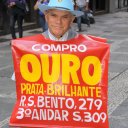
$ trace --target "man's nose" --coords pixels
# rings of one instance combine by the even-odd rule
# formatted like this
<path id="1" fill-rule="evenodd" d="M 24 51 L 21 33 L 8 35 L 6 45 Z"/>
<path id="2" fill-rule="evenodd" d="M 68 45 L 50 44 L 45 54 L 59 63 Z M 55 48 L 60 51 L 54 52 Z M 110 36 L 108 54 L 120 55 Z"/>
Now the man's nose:
<path id="1" fill-rule="evenodd" d="M 62 23 L 62 18 L 60 17 L 58 17 L 56 21 L 59 25 L 60 24 Z"/>

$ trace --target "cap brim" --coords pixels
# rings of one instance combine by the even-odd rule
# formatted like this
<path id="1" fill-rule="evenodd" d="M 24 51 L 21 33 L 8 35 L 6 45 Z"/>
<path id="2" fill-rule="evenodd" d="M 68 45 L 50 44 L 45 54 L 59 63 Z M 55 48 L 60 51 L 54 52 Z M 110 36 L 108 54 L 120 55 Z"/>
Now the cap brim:
<path id="1" fill-rule="evenodd" d="M 51 7 L 47 5 L 41 4 L 39 4 L 38 7 L 41 12 L 45 12 L 47 10 L 51 9 L 64 10 L 71 12 L 75 17 L 78 17 L 83 15 L 85 14 L 81 11 L 74 10 L 74 11 L 69 10 L 65 8 L 57 7 Z"/>

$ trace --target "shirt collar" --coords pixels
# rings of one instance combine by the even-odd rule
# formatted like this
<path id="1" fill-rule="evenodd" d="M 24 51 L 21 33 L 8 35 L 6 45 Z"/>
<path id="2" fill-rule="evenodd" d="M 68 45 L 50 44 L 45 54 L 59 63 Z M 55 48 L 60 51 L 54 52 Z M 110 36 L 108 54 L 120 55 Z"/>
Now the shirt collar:
<path id="1" fill-rule="evenodd" d="M 59 39 L 57 38 L 52 34 L 51 33 L 48 28 L 48 35 L 51 40 L 58 41 L 66 41 L 68 38 L 69 31 L 68 31 L 60 38 Z"/>

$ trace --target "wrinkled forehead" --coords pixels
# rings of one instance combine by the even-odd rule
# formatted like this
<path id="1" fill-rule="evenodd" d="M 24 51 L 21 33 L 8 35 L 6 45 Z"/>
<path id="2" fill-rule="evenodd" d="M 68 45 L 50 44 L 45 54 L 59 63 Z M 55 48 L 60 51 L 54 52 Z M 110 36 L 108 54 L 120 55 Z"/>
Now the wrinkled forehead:
<path id="1" fill-rule="evenodd" d="M 50 9 L 45 12 L 48 13 L 60 15 L 68 15 L 66 16 L 70 15 L 68 16 L 73 16 L 73 15 L 70 11 L 62 9 L 58 9 L 54 8 L 56 9 L 52 8 L 54 9 Z"/>

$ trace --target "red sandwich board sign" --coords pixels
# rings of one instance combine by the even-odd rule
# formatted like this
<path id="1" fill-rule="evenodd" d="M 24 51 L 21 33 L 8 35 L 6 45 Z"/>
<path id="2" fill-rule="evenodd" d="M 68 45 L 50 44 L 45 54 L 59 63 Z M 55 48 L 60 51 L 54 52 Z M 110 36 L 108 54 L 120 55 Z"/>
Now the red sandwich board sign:
<path id="1" fill-rule="evenodd" d="M 31 127 L 54 128 L 83 128 L 109 128 L 108 119 L 107 109 L 108 95 L 108 66 L 110 49 L 108 44 L 104 42 L 107 40 L 97 37 L 90 36 L 84 35 L 80 35 L 73 39 L 66 41 L 58 42 L 60 41 L 52 41 L 46 38 L 41 35 L 35 35 L 37 36 L 26 37 L 22 39 L 14 40 L 12 42 L 12 51 L 14 66 L 16 81 L 16 88 L 17 98 L 15 106 L 11 116 L 9 126 Z"/>

